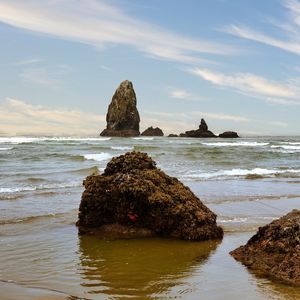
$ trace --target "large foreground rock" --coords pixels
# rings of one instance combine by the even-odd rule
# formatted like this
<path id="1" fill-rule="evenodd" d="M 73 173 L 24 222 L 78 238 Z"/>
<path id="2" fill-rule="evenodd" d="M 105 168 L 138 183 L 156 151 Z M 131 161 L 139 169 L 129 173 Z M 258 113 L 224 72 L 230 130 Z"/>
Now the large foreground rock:
<path id="1" fill-rule="evenodd" d="M 248 241 L 246 245 L 238 248 L 230 253 L 235 259 L 241 262 L 250 268 L 258 271 L 262 273 L 283 281 L 287 283 L 300 286 L 300 210 L 293 210 L 293 211 L 284 216 L 279 219 L 274 221 L 268 225 L 259 228 L 258 232 Z"/>
<path id="2" fill-rule="evenodd" d="M 151 126 L 141 133 L 141 136 L 163 136 L 164 134 L 162 130 L 158 127 L 154 128 Z"/>
<path id="3" fill-rule="evenodd" d="M 199 129 L 195 130 L 186 131 L 186 132 L 179 135 L 182 137 L 190 137 L 201 138 L 205 138 L 216 137 L 216 135 L 212 132 L 208 130 L 208 127 L 204 119 L 201 119 L 201 122 L 199 126 Z"/>
<path id="4" fill-rule="evenodd" d="M 107 124 L 106 129 L 103 130 L 100 135 L 103 136 L 129 137 L 130 136 L 140 136 L 139 127 L 140 117 L 136 106 L 137 104 L 136 95 L 131 82 L 125 79 L 120 85 L 113 96 L 107 112 L 106 119 Z"/>
<path id="5" fill-rule="evenodd" d="M 160 170 L 156 168 L 155 163 L 147 154 L 138 152 L 130 152 L 113 159 L 109 162 L 103 174 L 88 176 L 84 182 L 85 190 L 82 195 L 79 211 L 79 219 L 77 223 L 80 234 L 102 234 L 106 236 L 131 237 L 155 235 L 193 240 L 221 239 L 223 235 L 222 229 L 216 225 L 216 215 L 211 211 L 185 186 L 176 178 L 170 177 Z"/>

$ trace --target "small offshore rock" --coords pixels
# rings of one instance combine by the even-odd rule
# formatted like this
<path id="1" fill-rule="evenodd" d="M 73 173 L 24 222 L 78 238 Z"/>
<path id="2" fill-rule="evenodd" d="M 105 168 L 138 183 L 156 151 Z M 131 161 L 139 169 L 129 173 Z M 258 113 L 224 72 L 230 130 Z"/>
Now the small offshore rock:
<path id="1" fill-rule="evenodd" d="M 147 154 L 139 152 L 129 152 L 118 157 L 114 157 L 108 164 L 103 174 L 95 176 L 88 176 L 84 182 L 85 187 L 79 209 L 79 219 L 77 223 L 80 234 L 116 235 L 126 237 L 147 237 L 153 235 L 157 236 L 179 238 L 189 240 L 198 240 L 221 239 L 223 235 L 223 229 L 216 224 L 216 215 L 197 198 L 188 187 L 184 186 L 178 179 L 167 175 L 156 167 L 155 163 Z"/>
<path id="2" fill-rule="evenodd" d="M 141 133 L 141 136 L 162 136 L 164 135 L 162 130 L 158 127 L 154 128 L 151 126 Z"/>
<path id="3" fill-rule="evenodd" d="M 178 135 L 176 134 L 169 134 L 168 137 L 178 137 Z"/>
<path id="4" fill-rule="evenodd" d="M 180 134 L 180 136 L 185 137 L 203 138 L 207 138 L 216 137 L 216 135 L 212 132 L 208 130 L 208 127 L 204 119 L 201 119 L 200 126 L 199 124 L 199 129 L 195 130 L 186 131 L 184 134 Z"/>
<path id="5" fill-rule="evenodd" d="M 251 269 L 256 270 L 263 274 L 277 279 L 285 283 L 300 286 L 300 210 L 293 210 L 293 211 L 265 226 L 259 228 L 258 232 L 248 241 L 246 245 L 241 246 L 230 253 L 233 257 Z"/>
<path id="6" fill-rule="evenodd" d="M 231 131 L 228 131 L 224 132 L 220 134 L 219 135 L 220 138 L 237 138 L 239 137 L 237 133 L 238 132 Z"/>

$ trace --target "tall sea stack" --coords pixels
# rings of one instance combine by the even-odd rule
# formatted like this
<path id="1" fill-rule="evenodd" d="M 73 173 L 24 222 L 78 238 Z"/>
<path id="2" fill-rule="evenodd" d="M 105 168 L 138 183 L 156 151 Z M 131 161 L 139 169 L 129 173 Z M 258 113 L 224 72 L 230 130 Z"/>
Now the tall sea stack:
<path id="1" fill-rule="evenodd" d="M 136 106 L 137 102 L 135 92 L 133 88 L 132 82 L 125 80 L 120 85 L 115 92 L 113 96 L 107 112 L 106 119 L 107 124 L 106 129 L 103 130 L 100 135 L 103 136 L 128 137 L 140 135 L 139 128 L 140 117 Z"/>

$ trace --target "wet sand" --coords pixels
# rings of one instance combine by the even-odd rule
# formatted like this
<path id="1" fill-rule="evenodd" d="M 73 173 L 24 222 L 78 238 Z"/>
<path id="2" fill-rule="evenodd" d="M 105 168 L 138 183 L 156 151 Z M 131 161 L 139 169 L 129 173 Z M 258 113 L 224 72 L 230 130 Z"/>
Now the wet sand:
<path id="1" fill-rule="evenodd" d="M 127 299 L 128 297 L 136 299 L 198 299 L 202 297 L 206 299 L 224 299 L 239 300 L 241 296 L 245 299 L 299 299 L 300 288 L 290 287 L 256 275 L 234 260 L 228 253 L 233 249 L 246 242 L 253 232 L 226 233 L 223 241 L 197 242 L 191 242 L 163 239 L 117 240 L 103 240 L 96 237 L 78 237 L 76 228 L 72 225 L 58 227 L 54 230 L 46 231 L 41 235 L 27 236 L 22 242 L 18 242 L 19 238 L 11 239 L 11 249 L 2 253 L 1 264 L 3 272 L 2 277 L 10 278 L 10 282 L 0 282 L 1 292 L 0 299 L 22 300 L 27 299 L 109 299 Z M 26 251 L 26 246 L 30 247 L 31 251 Z"/>

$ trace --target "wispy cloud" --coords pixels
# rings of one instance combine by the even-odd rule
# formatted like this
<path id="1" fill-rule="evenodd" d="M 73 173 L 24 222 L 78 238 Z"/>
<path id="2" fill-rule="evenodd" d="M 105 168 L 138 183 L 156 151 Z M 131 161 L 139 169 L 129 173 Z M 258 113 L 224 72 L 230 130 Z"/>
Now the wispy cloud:
<path id="1" fill-rule="evenodd" d="M 54 108 L 38 105 L 33 105 L 17 99 L 8 98 L 0 104 L 0 108 L 1 118 L 0 123 L 1 131 L 7 134 L 13 135 L 17 134 L 52 135 L 97 135 L 105 126 L 105 115 L 98 115 L 77 110 L 64 108 Z"/>
<path id="2" fill-rule="evenodd" d="M 285 104 L 300 104 L 300 90 L 299 79 L 290 79 L 285 83 L 281 83 L 259 76 L 249 73 L 238 73 L 229 75 L 207 69 L 195 68 L 188 70 L 188 72 L 194 75 L 198 76 L 207 81 L 217 86 L 226 87 L 239 92 L 245 95 L 252 97 L 260 98 L 270 102 Z"/>
<path id="3" fill-rule="evenodd" d="M 70 67 L 66 65 L 58 65 L 50 68 L 48 67 L 34 67 L 25 68 L 19 75 L 22 80 L 27 83 L 32 83 L 49 87 L 54 88 L 58 88 L 63 82 L 65 77 L 70 71 Z"/>
<path id="4" fill-rule="evenodd" d="M 30 59 L 26 59 L 16 62 L 15 65 L 22 66 L 35 64 L 39 64 L 39 63 L 43 62 L 43 60 L 38 58 L 32 58 Z"/>
<path id="5" fill-rule="evenodd" d="M 190 93 L 183 89 L 169 89 L 169 96 L 172 98 L 187 101 L 195 101 L 200 99 L 197 96 Z"/>
<path id="6" fill-rule="evenodd" d="M 100 48 L 112 44 L 119 44 L 132 46 L 141 52 L 152 57 L 180 62 L 189 63 L 202 62 L 201 54 L 205 53 L 221 55 L 226 55 L 236 53 L 236 49 L 230 46 L 209 41 L 202 39 L 195 39 L 183 36 L 152 24 L 147 23 L 132 17 L 126 14 L 118 7 L 103 1 L 87 0 L 83 1 L 77 0 L 64 0 L 56 1 L 46 0 L 42 2 L 38 0 L 0 0 L 0 21 L 18 27 L 45 34 L 53 35 L 57 37 L 92 45 Z"/>
<path id="7" fill-rule="evenodd" d="M 271 46 L 276 47 L 281 49 L 295 54 L 300 55 L 300 41 L 299 37 L 300 33 L 300 2 L 296 0 L 285 0 L 281 2 L 286 9 L 287 9 L 286 13 L 287 17 L 285 21 L 275 20 L 274 19 L 266 18 L 267 21 L 281 31 L 286 38 L 281 38 L 270 34 L 255 30 L 243 25 L 232 24 L 224 28 L 224 31 L 231 34 L 241 38 L 250 40 L 265 44 Z"/>

